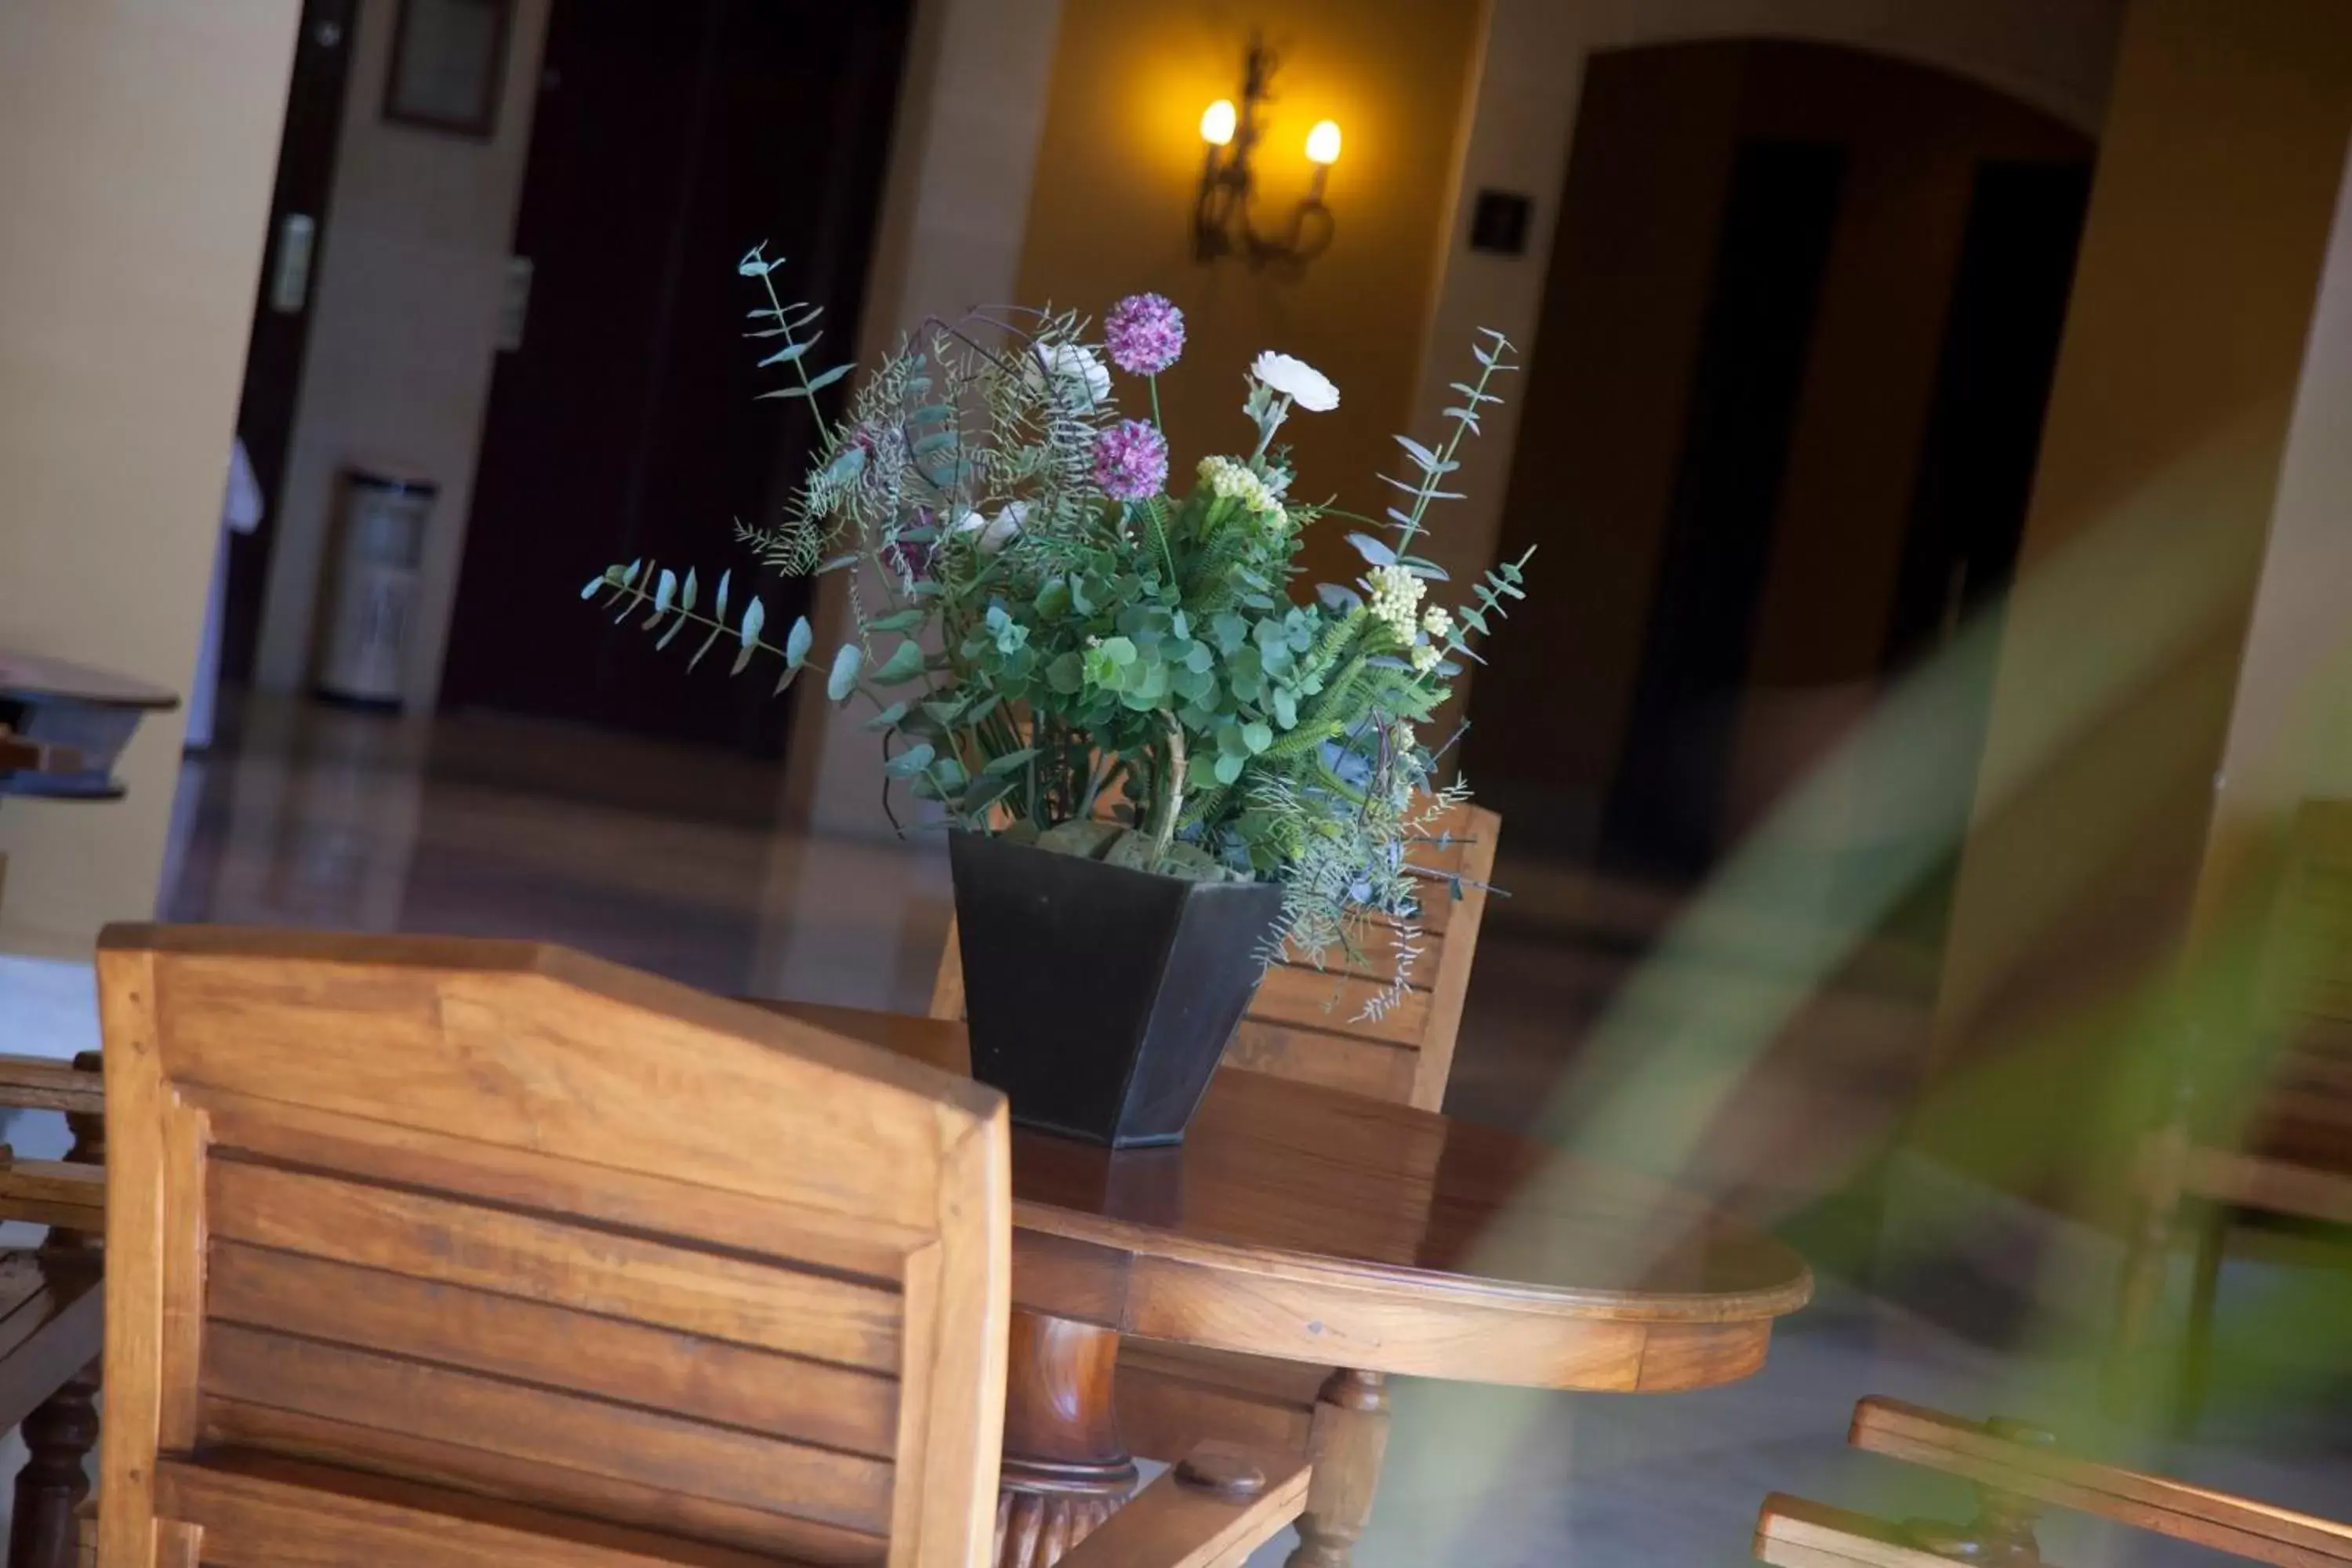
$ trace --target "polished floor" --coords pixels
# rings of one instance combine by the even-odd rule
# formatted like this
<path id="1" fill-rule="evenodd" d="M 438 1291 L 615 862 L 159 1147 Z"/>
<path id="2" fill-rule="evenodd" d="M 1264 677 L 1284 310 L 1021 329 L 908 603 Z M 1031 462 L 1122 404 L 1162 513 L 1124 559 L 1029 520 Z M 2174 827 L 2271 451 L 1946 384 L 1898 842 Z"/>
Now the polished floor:
<path id="1" fill-rule="evenodd" d="M 1555 1137 L 1611 1137 L 1644 1105 L 1638 1151 L 1796 1241 L 1822 1275 L 1820 1300 L 1784 1325 L 1765 1371 L 1733 1388 L 1669 1397 L 1565 1396 L 1407 1384 L 1366 1564 L 1729 1564 L 1743 1561 L 1758 1500 L 1782 1489 L 1889 1512 L 1967 1513 L 1965 1490 L 1843 1449 L 1852 1401 L 1874 1393 L 2042 1420 L 2077 1442 L 2101 1442 L 2090 1378 L 2113 1243 L 2056 1227 L 1931 1171 L 1885 1175 L 1880 1163 L 1916 1088 L 1933 994 L 1933 957 L 1895 941 L 1857 943 L 1830 964 L 1801 959 L 1789 910 L 1729 904 L 1695 923 L 1681 894 L 1512 858 L 1507 825 L 1500 885 L 1474 975 L 1448 1112 Z M 944 935 L 950 893 L 936 839 L 806 839 L 776 832 L 779 780 L 771 767 L 557 728 L 474 718 L 424 724 L 265 703 L 236 713 L 216 752 L 186 763 L 162 914 L 174 920 L 527 936 L 565 942 L 714 990 L 919 1011 Z M 2221 1402 L 2189 1443 L 2132 1451 L 2174 1472 L 2308 1509 L 2352 1516 L 2352 1428 L 2337 1352 L 2231 1326 L 2225 1312 L 2222 1344 L 2249 1395 Z M 0 1008 L 15 1048 L 61 1054 L 96 1042 L 85 967 L 0 958 Z M 2195 1552 L 2053 1527 L 2049 1555 L 2069 1566 L 2197 1561 Z M 2308 1300 L 2306 1268 L 2233 1259 L 2225 1300 Z M 1897 1238 L 1937 1265 L 1888 1279 L 1856 1237 Z M 21 1153 L 62 1133 L 30 1115 L 8 1130 Z M 2055 1274 L 2092 1281 L 2084 1289 L 2044 1289 Z"/>

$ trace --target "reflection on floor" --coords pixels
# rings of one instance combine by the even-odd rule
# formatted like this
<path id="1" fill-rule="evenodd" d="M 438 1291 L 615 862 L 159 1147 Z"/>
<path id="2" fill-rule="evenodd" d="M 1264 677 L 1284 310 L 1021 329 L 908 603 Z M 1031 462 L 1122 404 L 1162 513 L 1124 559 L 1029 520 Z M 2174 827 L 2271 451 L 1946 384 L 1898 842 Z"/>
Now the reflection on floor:
<path id="1" fill-rule="evenodd" d="M 1978 1313 L 1968 1297 L 1908 1289 L 1908 1307 L 1853 1285 L 1853 1259 L 1815 1245 L 1824 1222 L 1894 1135 L 1914 1084 L 1933 998 L 1932 955 L 1868 944 L 1819 973 L 1788 967 L 1785 912 L 1727 919 L 1689 942 L 1660 943 L 1678 904 L 1672 895 L 1512 859 L 1507 825 L 1498 900 L 1480 948 L 1448 1110 L 1549 1135 L 1607 1129 L 1630 1072 L 1673 1070 L 1677 1101 L 1697 1106 L 1675 1147 L 1683 1178 L 1788 1231 L 1823 1271 L 1822 1300 L 1783 1327 L 1764 1373 L 1730 1389 L 1668 1397 L 1559 1396 L 1407 1384 L 1374 1531 L 1358 1554 L 1361 1564 L 1730 1564 L 1744 1561 L 1757 1502 L 1777 1489 L 1895 1513 L 1967 1514 L 1962 1490 L 1843 1447 L 1852 1401 L 1880 1392 L 1974 1414 L 2013 1414 L 2084 1435 L 2098 1305 L 2076 1320 Z M 919 1011 L 944 933 L 950 893 L 936 839 L 805 839 L 774 832 L 780 781 L 772 768 L 562 730 L 466 718 L 427 725 L 259 704 L 243 712 L 233 745 L 187 765 L 163 914 L 176 920 L 530 936 L 562 942 L 711 989 Z M 2193 1445 L 2143 1452 L 2147 1464 L 2294 1506 L 2352 1515 L 2352 1428 L 2325 1378 L 2285 1344 L 2241 1344 L 2268 1395 L 2219 1409 Z M 84 976 L 22 963 L 0 966 L 0 1016 L 33 1020 L 52 1046 L 90 1030 Z M 1735 1064 L 1683 1068 L 1626 1026 L 1698 994 L 1749 1043 Z M 2074 1568 L 2190 1561 L 2165 1547 L 2053 1529 L 2050 1555 Z M 2260 1267 L 2232 1263 L 2226 1300 L 2243 1302 L 2292 1289 Z"/>

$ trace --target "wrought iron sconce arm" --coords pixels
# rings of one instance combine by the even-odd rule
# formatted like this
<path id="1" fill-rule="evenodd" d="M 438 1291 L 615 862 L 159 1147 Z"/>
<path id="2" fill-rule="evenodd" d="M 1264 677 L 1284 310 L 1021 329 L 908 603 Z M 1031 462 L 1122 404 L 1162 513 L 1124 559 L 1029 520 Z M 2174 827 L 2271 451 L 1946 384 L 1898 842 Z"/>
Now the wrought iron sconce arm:
<path id="1" fill-rule="evenodd" d="M 1309 191 L 1297 202 L 1283 228 L 1271 236 L 1259 231 L 1251 218 L 1255 183 L 1253 158 L 1265 134 L 1263 107 L 1276 100 L 1270 86 L 1280 58 L 1260 39 L 1254 38 L 1247 54 L 1238 109 L 1228 100 L 1213 105 L 1203 117 L 1204 161 L 1194 212 L 1193 242 L 1195 259 L 1206 265 L 1230 254 L 1244 257 L 1255 269 L 1270 268 L 1295 274 L 1329 247 L 1336 232 L 1336 219 L 1325 198 L 1330 163 L 1338 157 L 1339 132 L 1336 122 L 1320 121 L 1307 141 L 1313 173 Z"/>

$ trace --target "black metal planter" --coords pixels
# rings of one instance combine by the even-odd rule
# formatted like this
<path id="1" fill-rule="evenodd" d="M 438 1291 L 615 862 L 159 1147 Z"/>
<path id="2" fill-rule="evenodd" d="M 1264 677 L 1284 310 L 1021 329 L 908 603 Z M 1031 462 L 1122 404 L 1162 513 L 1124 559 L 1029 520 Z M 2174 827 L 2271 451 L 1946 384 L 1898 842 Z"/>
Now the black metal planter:
<path id="1" fill-rule="evenodd" d="M 1276 886 L 1196 883 L 971 834 L 954 833 L 950 847 L 973 1076 L 1006 1093 L 1015 1123 L 1119 1148 L 1179 1142 L 1261 977 L 1259 955 L 1281 912 L 1281 890 Z"/>

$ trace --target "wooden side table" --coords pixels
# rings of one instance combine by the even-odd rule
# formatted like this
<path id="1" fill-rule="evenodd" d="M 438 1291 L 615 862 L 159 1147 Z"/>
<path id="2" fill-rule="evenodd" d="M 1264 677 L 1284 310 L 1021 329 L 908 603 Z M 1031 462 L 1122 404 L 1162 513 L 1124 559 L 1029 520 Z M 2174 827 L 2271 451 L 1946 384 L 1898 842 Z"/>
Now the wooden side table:
<path id="1" fill-rule="evenodd" d="M 1343 1568 L 1369 1515 L 1387 1433 L 1389 1374 L 1636 1394 L 1687 1390 L 1738 1380 L 1763 1365 L 1774 1321 L 1810 1299 L 1811 1271 L 1792 1251 L 1662 1183 L 1576 1161 L 1523 1139 L 1419 1110 L 1243 1070 L 1220 1071 L 1182 1146 L 1121 1153 L 1019 1130 L 1014 1133 L 1014 1302 L 998 1568 L 1050 1565 L 1125 1500 L 1137 1471 L 1118 1440 L 1111 1392 L 1121 1335 L 1346 1369 L 1326 1382 L 1315 1421 L 1316 1473 L 1293 1568 Z M 772 1003 L 825 1026 L 956 1070 L 969 1070 L 962 1026 L 923 1018 Z"/>
<path id="2" fill-rule="evenodd" d="M 0 649 L 0 793 L 77 799 L 111 799 L 122 794 L 112 767 L 145 714 L 176 708 L 179 699 L 170 690 L 105 671 L 64 661 Z"/>

